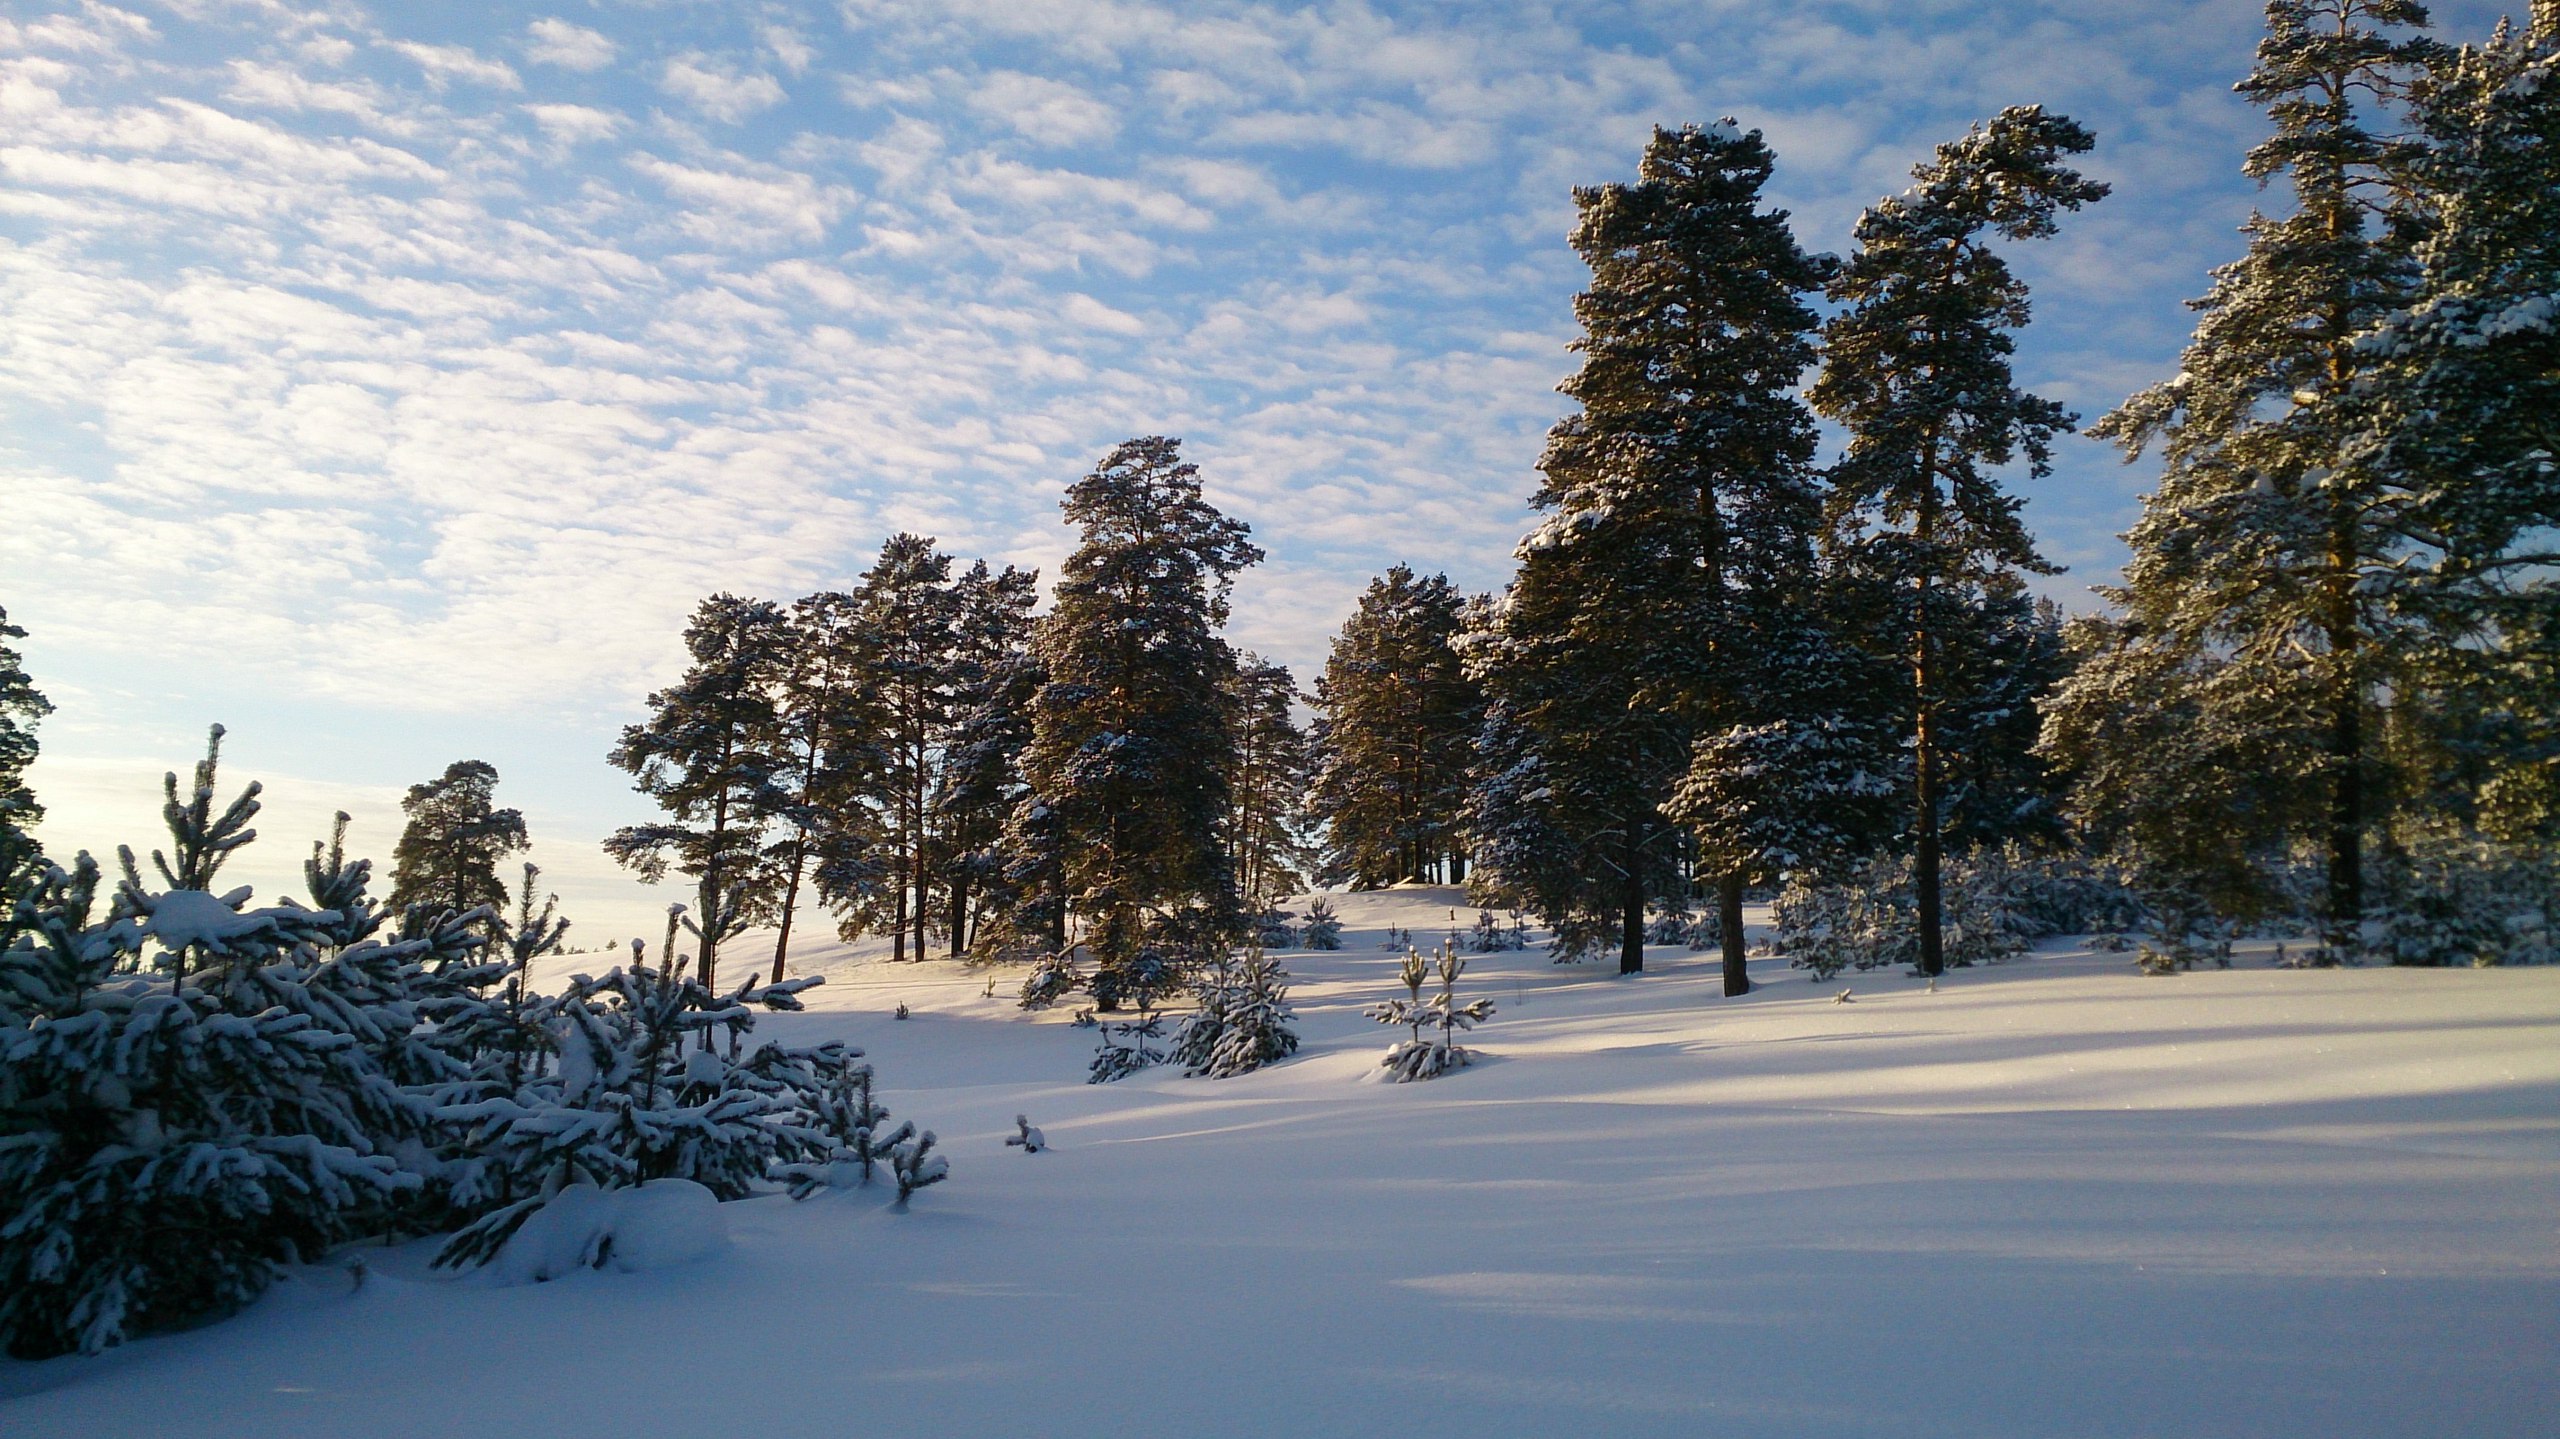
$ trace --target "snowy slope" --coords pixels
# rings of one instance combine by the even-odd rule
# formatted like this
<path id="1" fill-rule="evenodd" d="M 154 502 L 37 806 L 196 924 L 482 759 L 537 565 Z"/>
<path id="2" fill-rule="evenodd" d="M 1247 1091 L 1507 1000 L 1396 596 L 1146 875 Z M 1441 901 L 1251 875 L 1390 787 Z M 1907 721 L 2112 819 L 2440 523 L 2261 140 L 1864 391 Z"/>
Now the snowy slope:
<path id="1" fill-rule="evenodd" d="M 418 1249 L 375 1254 L 360 1292 L 336 1269 L 313 1269 L 241 1318 L 91 1360 L 1 1365 L 0 1433 L 32 1435 L 836 1435 L 2519 1435 L 2560 1433 L 2560 971 L 2238 971 L 2142 979 L 2124 958 L 2067 949 L 1952 976 L 1934 995 L 1900 976 L 1852 975 L 1820 987 L 1770 964 L 1752 997 L 1721 999 L 1713 956 L 1659 948 L 1636 980 L 1521 953 L 1477 957 L 1466 985 L 1502 1009 L 1478 1035 L 1489 1062 L 1423 1086 L 1364 1082 L 1385 1037 L 1357 1011 L 1395 987 L 1382 926 L 1445 931 L 1451 890 L 1344 896 L 1345 951 L 1288 956 L 1307 1047 L 1280 1068 L 1217 1083 L 1159 1072 L 1102 1088 L 1080 1083 L 1091 1035 L 984 995 L 986 975 L 943 962 L 891 967 L 865 947 L 810 951 L 831 982 L 777 1029 L 847 1036 L 871 1050 L 893 1109 L 940 1132 L 955 1174 L 898 1217 L 880 1195 L 729 1205 L 729 1252 L 690 1266 L 509 1289 L 426 1277 Z M 1021 1111 L 1054 1146 L 1036 1157 L 1001 1147 Z"/>

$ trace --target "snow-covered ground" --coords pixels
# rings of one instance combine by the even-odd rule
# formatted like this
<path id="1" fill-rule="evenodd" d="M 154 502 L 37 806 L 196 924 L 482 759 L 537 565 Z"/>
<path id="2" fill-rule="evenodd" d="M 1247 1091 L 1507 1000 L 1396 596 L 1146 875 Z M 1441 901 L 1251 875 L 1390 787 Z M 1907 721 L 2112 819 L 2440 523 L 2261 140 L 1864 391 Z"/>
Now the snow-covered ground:
<path id="1" fill-rule="evenodd" d="M 939 961 L 895 967 L 843 949 L 812 954 L 831 982 L 774 1030 L 846 1036 L 871 1051 L 893 1110 L 938 1130 L 954 1175 L 895 1216 L 884 1192 L 724 1205 L 734 1243 L 709 1261 L 513 1288 L 427 1277 L 419 1248 L 375 1253 L 360 1289 L 339 1269 L 308 1270 L 240 1318 L 89 1359 L 1 1365 L 0 1434 L 17 1435 L 919 1435 L 2516 1436 L 2560 1433 L 2560 972 L 2241 969 L 2143 979 L 2126 958 L 2059 947 L 1941 984 L 1867 973 L 1816 986 L 1770 962 L 1751 997 L 1723 1000 L 1713 956 L 1658 948 L 1634 980 L 1521 952 L 1477 957 L 1462 988 L 1501 1006 L 1478 1037 L 1487 1062 L 1427 1085 L 1364 1083 L 1386 1037 L 1358 1011 L 1396 988 L 1383 926 L 1444 932 L 1454 891 L 1409 889 L 1337 899 L 1349 927 L 1343 952 L 1288 955 L 1306 1048 L 1281 1067 L 1222 1082 L 1158 1071 L 1106 1087 L 1081 1083 L 1092 1034 L 1011 1007 L 1015 983 Z M 1004 1149 L 1017 1111 L 1047 1132 L 1048 1153 Z"/>

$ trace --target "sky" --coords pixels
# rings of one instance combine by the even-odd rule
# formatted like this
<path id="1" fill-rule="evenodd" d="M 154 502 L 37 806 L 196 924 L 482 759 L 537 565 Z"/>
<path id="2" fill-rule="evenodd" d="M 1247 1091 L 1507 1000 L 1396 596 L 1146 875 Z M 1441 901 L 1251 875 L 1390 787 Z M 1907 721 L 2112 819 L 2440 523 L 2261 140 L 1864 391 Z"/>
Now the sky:
<path id="1" fill-rule="evenodd" d="M 1231 636 L 1311 677 L 1361 586 L 1399 560 L 1486 589 L 1508 574 L 1587 273 L 1567 245 L 1574 186 L 1630 179 L 1651 127 L 1731 118 L 1765 133 L 1780 162 L 1771 190 L 1811 249 L 1846 251 L 1857 215 L 1941 143 L 2008 104 L 2041 103 L 2091 125 L 2111 197 L 2012 258 L 2037 297 L 2019 375 L 2089 419 L 2172 369 L 2197 295 L 2261 197 L 2238 167 L 2263 122 L 2233 95 L 2261 23 L 2248 0 L 1864 0 L 1282 5 L 1085 0 L 400 5 L 250 0 L 19 4 L 0 18 L 0 594 L 51 715 L 33 775 L 54 852 L 161 844 L 159 780 L 226 724 L 225 780 L 266 785 L 263 837 L 223 877 L 280 892 L 336 808 L 352 813 L 351 847 L 388 861 L 405 789 L 467 756 L 495 764 L 582 944 L 659 930 L 670 898 L 615 871 L 597 840 L 652 813 L 603 755 L 680 667 L 683 621 L 714 590 L 784 599 L 852 583 L 895 531 L 929 534 L 955 555 L 1053 570 L 1070 545 L 1056 502 L 1120 438 L 1171 434 L 1270 556 L 1240 583 Z M 2070 607 L 2112 578 L 2150 469 L 2075 437 L 2046 478 L 2013 477 Z M 2500 7 L 2468 0 L 2433 7 L 2443 37 L 2485 35 Z"/>

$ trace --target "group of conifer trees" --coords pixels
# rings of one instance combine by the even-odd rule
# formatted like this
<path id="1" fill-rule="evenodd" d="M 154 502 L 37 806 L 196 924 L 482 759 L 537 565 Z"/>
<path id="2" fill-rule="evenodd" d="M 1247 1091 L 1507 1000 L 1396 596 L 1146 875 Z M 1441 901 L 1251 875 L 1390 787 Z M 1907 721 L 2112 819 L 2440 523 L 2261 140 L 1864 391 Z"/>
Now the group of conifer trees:
<path id="1" fill-rule="evenodd" d="M 1288 671 L 1230 647 L 1222 635 L 1233 576 L 1261 558 L 1242 524 L 1210 507 L 1176 440 L 1146 436 L 1120 445 L 1066 494 L 1065 515 L 1082 540 L 1065 562 L 1047 613 L 1034 618 L 1036 575 L 979 563 L 960 573 L 930 539 L 898 534 L 851 591 L 818 593 L 787 606 L 717 594 L 701 603 L 685 638 L 693 663 L 611 755 L 668 814 L 663 822 L 619 830 L 607 849 L 652 879 L 674 868 L 693 881 L 696 960 L 707 982 L 722 944 L 755 924 L 779 931 L 770 963 L 779 978 L 805 891 L 832 911 L 844 936 L 887 935 L 896 961 L 933 952 L 1003 958 L 1086 949 L 1107 969 L 1168 948 L 1201 952 L 1242 931 L 1249 913 L 1305 886 L 1303 845 L 1294 829 L 1310 760 Z"/>
<path id="2" fill-rule="evenodd" d="M 1481 754 L 1455 825 L 1489 884 L 1534 905 L 1572 946 L 1618 928 L 1624 968 L 1640 967 L 1646 905 L 1717 895 L 1731 990 L 1743 988 L 1739 902 L 1745 886 L 1892 851 L 1908 861 L 1920 971 L 1942 969 L 1940 872 L 1947 849 L 2019 840 L 2100 850 L 2123 863 L 2169 942 L 2272 917 L 2316 924 L 2323 958 L 2497 958 L 2465 898 L 2539 893 L 2547 930 L 2560 825 L 2560 544 L 2560 5 L 2469 47 L 2437 44 L 2407 0 L 2273 0 L 2255 71 L 2239 86 L 2274 122 L 2246 172 L 2289 190 L 2290 206 L 2251 220 L 2245 256 L 2217 272 L 2177 378 L 2132 397 L 2093 433 L 2166 460 L 2109 614 L 2062 629 L 2024 581 L 2048 573 L 2000 473 L 2042 474 L 2071 414 L 2016 386 L 2009 359 L 2029 298 L 2001 254 L 2106 193 L 2065 163 L 2094 143 L 2082 127 L 2032 108 L 2004 111 L 1915 170 L 1913 187 L 1866 212 L 1846 262 L 1806 255 L 1759 195 L 1774 162 L 1758 137 L 1727 125 L 1655 133 L 1637 182 L 1578 191 L 1583 367 L 1564 387 L 1581 409 L 1553 429 L 1517 576 L 1457 624 L 1451 644 L 1485 704 Z M 1817 467 L 1816 416 L 1844 437 L 1835 461 Z"/>
<path id="3" fill-rule="evenodd" d="M 721 939 L 758 920 L 789 930 L 805 884 L 854 932 L 895 935 L 893 953 L 1090 954 L 1104 966 L 1233 938 L 1307 874 L 1356 887 L 1435 878 L 1537 913 L 1572 955 L 1612 948 L 1639 970 L 1650 914 L 1708 901 L 1731 993 L 1746 989 L 1741 908 L 1746 890 L 1893 856 L 1907 882 L 1919 970 L 1945 966 L 1941 875 L 1951 856 L 2007 843 L 2106 854 L 2124 867 L 2168 940 L 2269 916 L 2314 923 L 2336 959 L 2488 872 L 2544 874 L 2560 822 L 2560 695 L 2555 695 L 2560 286 L 2558 9 L 2467 48 L 2437 44 L 2407 0 L 2276 0 L 2245 94 L 2274 122 L 2245 167 L 2289 201 L 2250 221 L 2246 255 L 2217 274 L 2178 377 L 2131 398 L 2093 432 L 2167 461 L 2110 614 L 2067 626 L 2028 586 L 2048 574 L 2009 479 L 2042 476 L 2076 415 L 2019 385 L 2011 357 L 2031 304 L 2008 256 L 2107 193 L 2074 167 L 2096 137 L 2038 106 L 2010 108 L 1944 146 L 1858 220 L 1849 257 L 1808 254 L 1764 194 L 1777 159 L 1733 122 L 1655 131 L 1635 181 L 1577 190 L 1580 352 L 1511 581 L 1483 598 L 1400 565 L 1367 587 L 1311 690 L 1315 725 L 1299 733 L 1287 671 L 1232 651 L 1220 634 L 1234 576 L 1261 556 L 1165 438 L 1130 440 L 1067 494 L 1080 543 L 1039 618 L 1032 575 L 952 570 L 928 540 L 897 536 L 855 590 L 779 606 L 714 596 L 687 636 L 696 664 L 614 754 L 672 816 L 614 837 L 626 862 L 694 877 L 707 967 Z"/>

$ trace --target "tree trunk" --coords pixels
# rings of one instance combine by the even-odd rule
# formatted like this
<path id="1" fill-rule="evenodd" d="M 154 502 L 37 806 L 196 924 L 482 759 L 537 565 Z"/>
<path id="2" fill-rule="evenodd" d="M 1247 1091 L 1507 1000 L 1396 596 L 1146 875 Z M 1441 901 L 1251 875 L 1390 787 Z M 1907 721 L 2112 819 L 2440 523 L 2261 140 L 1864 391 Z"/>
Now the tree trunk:
<path id="1" fill-rule="evenodd" d="M 967 908 L 969 890 L 964 878 L 955 870 L 950 888 L 948 915 L 950 936 L 949 953 L 951 958 L 958 959 L 965 953 Z"/>
<path id="2" fill-rule="evenodd" d="M 1721 875 L 1717 884 L 1718 911 L 1721 935 L 1723 991 L 1728 998 L 1748 994 L 1752 986 L 1747 972 L 1743 914 L 1743 876 L 1738 870 Z"/>
<path id="3" fill-rule="evenodd" d="M 904 962 L 906 958 L 908 888 L 906 882 L 907 875 L 902 872 L 899 877 L 893 903 L 893 962 Z M 902 871 L 907 867 L 902 863 Z"/>
<path id="4" fill-rule="evenodd" d="M 2365 822 L 2361 699 L 2351 678 L 2342 681 L 2332 716 L 2329 758 L 2335 770 L 2328 841 L 2327 907 L 2331 933 L 2327 938 L 2341 959 L 2360 946 L 2364 901 L 2361 837 Z"/>
<path id="5" fill-rule="evenodd" d="M 1452 885 L 1465 883 L 1467 862 L 1465 854 L 1461 851 L 1452 848 L 1448 856 L 1448 870 Z"/>
<path id="6" fill-rule="evenodd" d="M 1641 846 L 1639 839 L 1631 826 L 1626 846 L 1622 917 L 1621 975 L 1641 973 L 1644 967 L 1644 886 L 1640 860 Z"/>
<path id="7" fill-rule="evenodd" d="M 773 960 L 770 982 L 778 984 L 784 979 L 785 962 L 796 906 L 796 900 L 805 861 L 806 836 L 794 843 L 793 858 L 779 919 L 779 929 Z"/>

